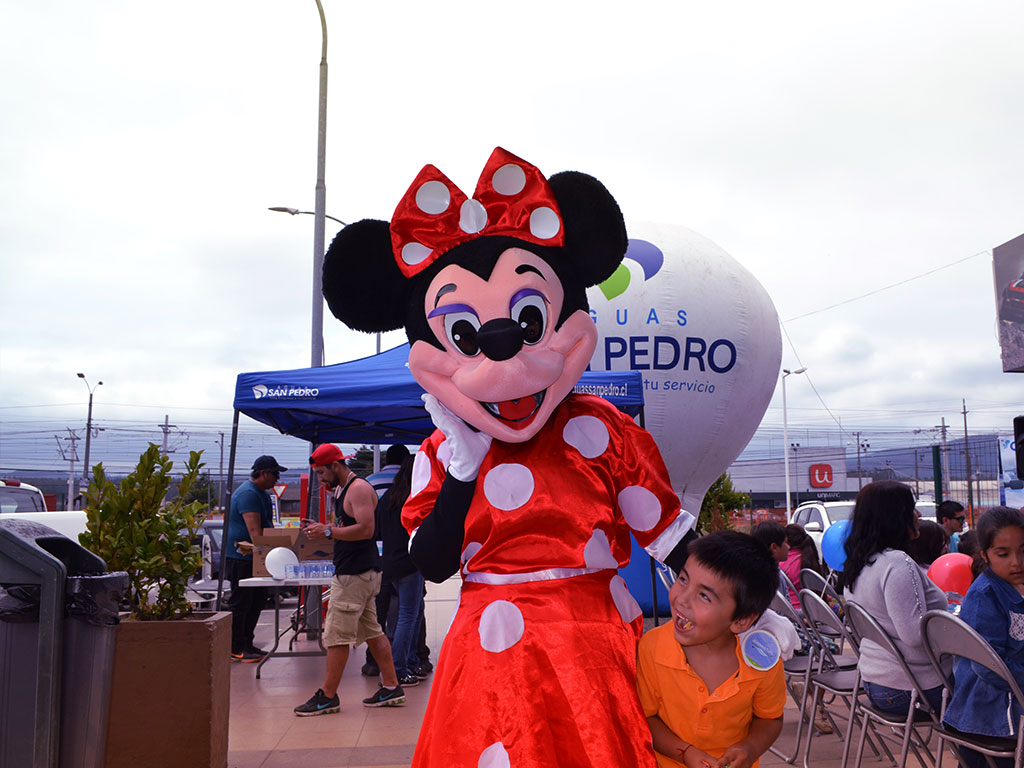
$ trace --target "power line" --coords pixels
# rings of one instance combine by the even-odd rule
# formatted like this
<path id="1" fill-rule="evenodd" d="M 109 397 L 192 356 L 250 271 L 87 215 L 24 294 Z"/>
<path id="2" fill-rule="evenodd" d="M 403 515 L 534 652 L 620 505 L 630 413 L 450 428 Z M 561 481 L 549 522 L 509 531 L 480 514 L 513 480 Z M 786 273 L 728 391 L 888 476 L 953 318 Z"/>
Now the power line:
<path id="1" fill-rule="evenodd" d="M 984 250 L 925 272 L 848 299 L 784 320 L 783 324 L 798 320 L 836 308 L 908 283 L 957 265 L 981 255 L 991 254 L 991 250 Z"/>

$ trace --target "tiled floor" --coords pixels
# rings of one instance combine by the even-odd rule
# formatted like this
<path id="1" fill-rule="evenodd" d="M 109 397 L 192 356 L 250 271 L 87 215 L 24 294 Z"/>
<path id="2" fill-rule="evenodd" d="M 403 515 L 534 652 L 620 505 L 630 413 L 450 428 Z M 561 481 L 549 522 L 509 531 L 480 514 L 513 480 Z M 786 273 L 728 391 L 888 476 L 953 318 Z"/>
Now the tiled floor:
<path id="1" fill-rule="evenodd" d="M 323 683 L 324 657 L 272 658 L 261 668 L 261 679 L 255 679 L 255 664 L 232 664 L 232 679 L 228 766 L 232 768 L 354 768 L 358 767 L 401 768 L 409 767 L 430 690 L 431 678 L 406 691 L 405 707 L 365 708 L 360 701 L 374 692 L 379 681 L 362 676 L 360 672 L 365 656 L 365 646 L 361 646 L 350 656 L 339 691 L 342 713 L 313 717 L 295 717 L 292 708 L 308 699 Z M 457 604 L 459 582 L 457 578 L 439 585 L 429 583 L 426 604 L 427 639 L 434 661 Z M 273 644 L 273 612 L 264 611 L 256 636 L 256 644 L 267 649 Z M 315 641 L 300 640 L 295 649 L 315 649 Z"/>
<path id="2" fill-rule="evenodd" d="M 293 707 L 309 698 L 322 683 L 324 664 L 323 657 L 272 658 L 265 664 L 257 681 L 253 664 L 232 664 L 228 768 L 398 768 L 409 767 L 429 694 L 431 679 L 407 690 L 407 703 L 404 707 L 374 709 L 363 707 L 360 700 L 376 691 L 377 681 L 360 675 L 365 649 L 363 645 L 350 657 L 339 692 L 342 710 L 339 714 L 302 718 L 294 716 Z M 460 581 L 456 578 L 440 585 L 428 584 L 426 607 L 428 638 L 434 661 L 456 606 Z M 833 768 L 840 765 L 842 742 L 835 735 L 814 737 L 809 765 L 818 768 Z M 796 707 L 789 701 L 785 715 L 785 726 L 777 744 L 787 752 L 791 751 L 795 733 Z M 270 648 L 274 628 L 272 611 L 265 611 L 257 631 L 256 645 Z M 788 764 L 769 752 L 760 760 L 763 768 L 777 768 Z M 887 765 L 884 761 L 865 758 L 865 766 Z M 315 648 L 315 642 L 303 640 L 300 644 L 302 650 Z M 947 755 L 946 765 L 957 765 L 954 759 Z"/>

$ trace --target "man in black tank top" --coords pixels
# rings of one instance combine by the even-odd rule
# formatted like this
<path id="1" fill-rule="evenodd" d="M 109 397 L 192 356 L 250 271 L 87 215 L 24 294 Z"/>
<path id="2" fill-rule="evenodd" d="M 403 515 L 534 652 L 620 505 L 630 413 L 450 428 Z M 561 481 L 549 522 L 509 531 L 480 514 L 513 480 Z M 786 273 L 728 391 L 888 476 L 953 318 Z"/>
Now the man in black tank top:
<path id="1" fill-rule="evenodd" d="M 374 538 L 376 493 L 368 482 L 356 476 L 344 463 L 345 457 L 335 445 L 323 444 L 311 453 L 310 464 L 319 480 L 333 492 L 335 510 L 332 523 L 324 524 L 308 520 L 304 530 L 310 539 L 333 539 L 335 569 L 323 634 L 323 642 L 327 649 L 325 683 L 309 700 L 293 710 L 299 717 L 340 712 L 340 702 L 337 692 L 351 647 L 366 642 L 378 662 L 383 682 L 374 695 L 362 701 L 368 707 L 397 706 L 405 703 L 405 694 L 398 682 L 389 642 L 377 619 L 375 601 L 382 582 L 378 551 Z"/>

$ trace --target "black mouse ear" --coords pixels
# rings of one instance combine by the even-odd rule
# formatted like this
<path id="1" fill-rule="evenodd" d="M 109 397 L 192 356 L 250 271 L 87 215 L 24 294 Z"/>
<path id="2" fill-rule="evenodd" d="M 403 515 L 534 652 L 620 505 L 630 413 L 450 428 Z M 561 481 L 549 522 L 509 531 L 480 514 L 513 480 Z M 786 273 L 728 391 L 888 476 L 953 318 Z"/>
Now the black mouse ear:
<path id="1" fill-rule="evenodd" d="M 408 301 L 409 282 L 399 270 L 393 254 L 388 222 L 366 219 L 347 226 L 337 234 L 326 253 L 323 269 L 323 294 L 333 315 L 352 329 L 367 332 L 384 332 L 404 327 L 406 308 Z"/>
<path id="2" fill-rule="evenodd" d="M 592 176 L 574 171 L 567 171 L 553 175 L 548 181 L 559 205 L 565 229 L 565 254 L 573 265 L 573 270 L 585 287 L 600 284 L 611 275 L 622 261 L 628 246 L 628 242 L 624 220 L 617 203 L 602 183 Z"/>

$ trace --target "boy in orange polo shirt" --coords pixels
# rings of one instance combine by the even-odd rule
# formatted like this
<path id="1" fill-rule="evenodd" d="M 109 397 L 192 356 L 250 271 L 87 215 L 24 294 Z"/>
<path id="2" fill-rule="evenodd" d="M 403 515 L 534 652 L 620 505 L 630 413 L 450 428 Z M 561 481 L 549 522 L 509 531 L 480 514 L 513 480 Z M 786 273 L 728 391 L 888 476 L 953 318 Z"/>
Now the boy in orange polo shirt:
<path id="1" fill-rule="evenodd" d="M 638 691 L 651 731 L 660 768 L 752 768 L 781 732 L 785 695 L 784 673 L 781 662 L 764 671 L 745 663 L 737 635 L 750 628 L 768 607 L 778 584 L 777 565 L 768 549 L 750 535 L 722 530 L 691 542 L 686 561 L 669 593 L 672 621 L 646 633 L 640 641 L 638 664 Z"/>

